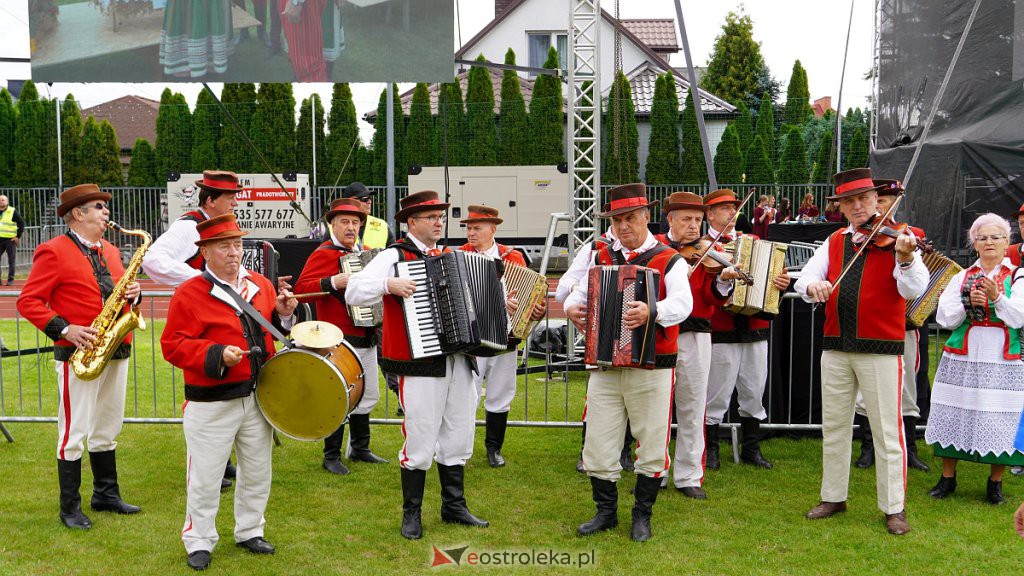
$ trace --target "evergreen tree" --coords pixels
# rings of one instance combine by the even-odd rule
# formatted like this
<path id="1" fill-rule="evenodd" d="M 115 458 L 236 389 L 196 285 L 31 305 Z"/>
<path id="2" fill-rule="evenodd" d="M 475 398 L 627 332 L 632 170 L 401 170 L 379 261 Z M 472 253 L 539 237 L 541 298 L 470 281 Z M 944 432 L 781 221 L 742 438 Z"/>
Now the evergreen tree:
<path id="1" fill-rule="evenodd" d="M 97 183 L 101 185 L 112 186 L 124 186 L 124 173 L 120 158 L 121 150 L 114 127 L 105 119 L 98 123 L 102 147 L 99 157 L 90 159 L 99 165 L 100 176 Z"/>
<path id="2" fill-rule="evenodd" d="M 227 118 L 223 118 L 221 136 L 218 145 L 220 164 L 223 169 L 235 171 L 241 173 L 262 172 L 266 169 L 259 166 L 255 156 L 235 127 Z M 251 136 L 253 132 L 252 120 L 255 114 L 257 95 L 256 85 L 252 83 L 225 83 L 222 92 L 221 101 L 241 128 L 246 134 Z"/>
<path id="3" fill-rule="evenodd" d="M 146 187 L 154 187 L 163 185 L 158 176 L 156 170 L 156 158 L 154 149 L 146 139 L 141 138 L 136 140 L 135 144 L 132 151 L 128 174 L 127 186 Z"/>
<path id="4" fill-rule="evenodd" d="M 732 123 L 736 129 L 741 156 L 753 142 L 754 132 L 754 127 L 752 115 L 750 110 L 745 103 L 741 102 L 737 104 L 738 117 Z"/>
<path id="5" fill-rule="evenodd" d="M 218 154 L 218 146 L 221 140 L 222 124 L 221 112 L 213 96 L 205 89 L 199 93 L 193 118 L 193 147 L 191 152 L 192 170 L 200 174 L 203 170 L 220 169 L 221 163 Z"/>
<path id="6" fill-rule="evenodd" d="M 291 171 L 296 169 L 295 145 L 296 141 L 295 126 L 295 103 L 291 83 L 261 83 L 257 95 L 256 111 L 252 121 L 252 138 L 256 146 L 260 148 L 264 156 L 275 172 Z M 266 167 L 260 167 L 259 171 L 264 171 Z"/>
<path id="7" fill-rule="evenodd" d="M 806 149 L 800 128 L 796 126 L 790 126 L 783 147 L 780 159 L 780 166 L 778 176 L 778 184 L 806 184 L 808 179 L 809 171 L 807 163 Z"/>
<path id="8" fill-rule="evenodd" d="M 638 150 L 639 138 L 629 82 L 621 71 L 617 71 L 608 100 L 604 134 L 602 168 L 602 182 L 608 184 L 620 184 L 638 181 Z"/>
<path id="9" fill-rule="evenodd" d="M 438 163 L 434 157 L 433 143 L 434 137 L 434 119 L 431 111 L 429 91 L 427 84 L 419 82 L 415 87 L 411 103 L 409 124 L 407 132 L 407 143 L 408 161 L 411 165 L 432 166 Z"/>
<path id="10" fill-rule="evenodd" d="M 794 63 L 787 91 L 787 96 L 785 104 L 784 123 L 795 126 L 804 124 L 812 115 L 807 75 L 799 60 Z"/>
<path id="11" fill-rule="evenodd" d="M 296 170 L 301 173 L 309 174 L 316 186 L 334 184 L 328 181 L 327 171 L 328 159 L 326 152 L 325 113 L 318 94 L 314 93 L 310 97 L 303 100 L 300 107 L 298 126 L 296 133 Z M 316 159 L 316 175 L 313 170 L 314 150 Z M 315 129 L 315 149 L 313 132 Z"/>
<path id="12" fill-rule="evenodd" d="M 862 168 L 868 166 L 869 154 L 868 141 L 866 132 L 863 126 L 858 126 L 851 137 L 843 159 L 843 169 Z"/>
<path id="13" fill-rule="evenodd" d="M 750 15 L 741 13 L 729 12 L 721 34 L 716 37 L 714 47 L 707 69 L 701 80 L 701 88 L 734 104 L 741 102 L 756 102 L 764 92 L 772 90 L 771 77 L 760 50 L 760 43 L 754 41 L 752 32 L 753 24 Z"/>
<path id="14" fill-rule="evenodd" d="M 463 106 L 461 87 L 458 82 L 442 84 L 439 88 L 442 95 L 438 105 L 439 115 L 436 121 L 435 139 L 434 144 L 435 156 L 443 163 L 445 156 L 445 146 L 447 146 L 447 165 L 459 166 L 465 164 L 465 112 Z M 447 139 L 442 138 L 446 135 Z"/>
<path id="15" fill-rule="evenodd" d="M 654 100 L 651 110 L 651 128 L 645 172 L 645 179 L 648 184 L 675 184 L 680 182 L 679 149 L 680 144 L 678 100 L 675 99 L 675 83 L 670 73 L 656 77 Z"/>
<path id="16" fill-rule="evenodd" d="M 718 145 L 714 159 L 714 169 L 720 186 L 743 184 L 743 156 L 740 150 L 740 142 L 735 124 L 730 124 L 724 132 L 721 140 Z"/>
<path id="17" fill-rule="evenodd" d="M 38 92 L 32 81 L 26 81 L 16 106 L 16 115 L 14 157 L 14 182 L 24 186 L 44 186 L 56 183 L 56 164 L 50 162 L 46 153 L 48 141 L 54 141 L 53 132 L 46 133 L 47 118 L 45 109 L 48 105 L 48 101 L 40 100 Z"/>
<path id="18" fill-rule="evenodd" d="M 761 101 L 756 124 L 756 133 L 761 137 L 770 161 L 774 167 L 777 154 L 773 105 L 766 92 Z"/>
<path id="19" fill-rule="evenodd" d="M 356 176 L 357 154 L 360 147 L 359 138 L 358 119 L 349 83 L 334 83 L 332 93 L 331 109 L 328 120 L 327 153 L 326 163 L 328 167 L 327 173 L 328 177 L 322 184 L 333 185 L 337 182 L 343 186 L 360 179 Z"/>
<path id="20" fill-rule="evenodd" d="M 498 150 L 497 164 L 518 166 L 529 164 L 528 120 L 525 102 L 520 87 L 519 77 L 513 70 L 504 70 L 502 80 L 499 119 Z M 509 47 L 505 57 L 505 64 L 512 65 L 516 64 L 515 52 Z"/>
<path id="21" fill-rule="evenodd" d="M 774 173 L 765 144 L 759 133 L 754 138 L 753 142 L 745 155 L 745 183 L 766 186 L 774 183 Z"/>
<path id="22" fill-rule="evenodd" d="M 158 175 L 164 182 L 170 173 L 179 173 L 188 172 L 191 167 L 191 115 L 183 95 L 171 92 L 168 87 L 162 94 L 156 124 L 157 141 L 156 151 Z"/>
<path id="23" fill-rule="evenodd" d="M 379 100 L 372 144 L 372 167 L 373 180 L 377 186 L 386 184 L 387 170 L 387 122 L 386 99 L 387 89 L 381 91 Z M 404 153 L 405 128 L 404 117 L 397 88 L 395 89 L 393 98 L 394 130 L 394 172 L 396 185 L 404 185 L 407 181 L 407 166 Z M 459 105 L 461 109 L 461 99 Z"/>
<path id="24" fill-rule="evenodd" d="M 467 166 L 491 166 L 497 163 L 497 130 L 494 108 L 494 89 L 489 70 L 480 66 L 472 66 L 469 73 L 466 100 L 468 137 Z M 478 56 L 477 61 L 486 62 L 482 54 Z"/>
<path id="25" fill-rule="evenodd" d="M 83 123 L 80 109 L 72 94 L 69 93 L 61 105 L 61 158 L 63 169 L 63 180 L 65 186 L 71 186 L 85 182 L 81 176 L 82 164 L 90 160 L 86 158 L 82 158 L 80 152 Z"/>
<path id="26" fill-rule="evenodd" d="M 818 154 L 818 149 L 826 133 L 831 133 L 835 125 L 835 113 L 829 110 L 822 118 L 811 117 L 802 128 L 802 134 L 807 150 L 808 166 L 813 166 Z"/>
<path id="27" fill-rule="evenodd" d="M 555 165 L 565 160 L 564 141 L 564 125 L 563 120 L 561 82 L 554 76 L 544 74 L 538 76 L 535 81 L 530 106 L 528 125 L 531 165 Z M 543 67 L 553 69 L 558 67 L 558 55 L 555 47 L 550 47 Z M 636 173 L 637 168 L 635 160 L 631 170 Z M 632 111 L 632 102 L 628 106 Z"/>
<path id="28" fill-rule="evenodd" d="M 832 132 L 828 130 L 821 139 L 818 149 L 812 175 L 812 182 L 816 184 L 830 183 L 832 175 L 835 173 L 834 156 L 832 150 L 834 138 Z"/>
<path id="29" fill-rule="evenodd" d="M 14 169 L 16 115 L 12 97 L 6 88 L 0 88 L 0 185 L 5 186 L 12 184 Z"/>
<path id="30" fill-rule="evenodd" d="M 682 144 L 683 148 L 681 176 L 681 182 L 687 184 L 700 184 L 708 182 L 708 177 L 693 98 L 693 90 L 689 90 L 682 114 Z"/>

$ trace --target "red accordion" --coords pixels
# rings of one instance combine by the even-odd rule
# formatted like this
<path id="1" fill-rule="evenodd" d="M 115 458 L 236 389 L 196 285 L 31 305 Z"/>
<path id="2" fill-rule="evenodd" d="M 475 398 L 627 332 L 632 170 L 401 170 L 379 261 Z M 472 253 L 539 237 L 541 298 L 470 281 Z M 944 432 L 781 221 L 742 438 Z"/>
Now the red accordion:
<path id="1" fill-rule="evenodd" d="M 655 269 L 633 265 L 595 266 L 589 270 L 585 363 L 605 367 L 625 367 L 655 369 L 655 322 L 659 292 L 660 273 Z M 625 328 L 623 318 L 628 309 L 628 302 L 639 301 L 646 303 L 649 309 L 650 319 L 645 325 L 632 330 Z"/>

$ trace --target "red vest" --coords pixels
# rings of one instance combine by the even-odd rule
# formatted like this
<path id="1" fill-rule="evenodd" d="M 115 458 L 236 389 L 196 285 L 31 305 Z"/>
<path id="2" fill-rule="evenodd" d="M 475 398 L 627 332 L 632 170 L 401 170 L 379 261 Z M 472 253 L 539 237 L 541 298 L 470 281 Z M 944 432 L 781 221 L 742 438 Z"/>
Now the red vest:
<path id="1" fill-rule="evenodd" d="M 1021 264 L 1021 246 L 1023 246 L 1020 243 L 1008 246 L 1006 250 L 1005 256 L 1009 258 L 1012 264 L 1019 267 Z"/>
<path id="2" fill-rule="evenodd" d="M 771 328 L 771 319 L 766 316 L 752 316 L 732 313 L 727 311 L 721 306 L 717 306 L 713 309 L 711 320 L 712 343 L 749 343 L 769 340 Z M 721 242 L 729 242 L 736 236 L 742 236 L 759 239 L 756 235 L 734 231 L 734 235 L 723 235 Z M 707 234 L 705 238 L 712 238 L 711 234 Z"/>
<path id="3" fill-rule="evenodd" d="M 184 263 L 194 269 L 202 271 L 204 268 L 205 262 L 201 252 L 197 247 L 195 254 L 186 259 Z M 198 224 L 203 222 L 207 219 L 202 212 L 197 210 L 186 213 L 178 219 L 195 221 Z"/>
<path id="4" fill-rule="evenodd" d="M 709 273 L 706 267 L 702 265 L 697 269 L 693 270 L 689 277 L 689 281 L 693 303 L 692 313 L 679 325 L 679 332 L 703 332 L 712 332 L 711 319 L 716 309 L 720 308 L 729 298 L 720 296 L 715 289 L 717 275 Z M 667 234 L 659 234 L 654 237 L 664 244 L 678 250 L 683 247 L 680 243 L 669 239 Z"/>
<path id="5" fill-rule="evenodd" d="M 904 347 L 906 300 L 899 294 L 893 272 L 896 262 L 894 252 L 890 250 L 881 250 L 871 246 L 859 257 L 826 304 L 826 313 L 823 349 L 855 353 L 903 355 Z M 829 237 L 829 251 L 828 280 L 834 283 L 845 265 L 856 253 L 851 234 L 843 234 L 844 230 L 838 230 Z"/>
<path id="6" fill-rule="evenodd" d="M 677 342 L 679 331 L 679 325 L 668 327 L 657 324 L 655 332 L 655 342 L 656 368 L 675 368 L 677 351 Z M 668 249 L 661 251 L 645 262 L 644 253 L 637 256 L 635 261 L 639 264 L 659 271 L 660 275 L 659 284 L 659 301 L 664 299 L 666 295 L 665 276 L 681 258 L 674 250 Z M 607 244 L 601 248 L 596 257 L 595 263 L 599 265 L 615 265 L 616 263 L 612 256 L 611 244 Z M 652 251 L 658 249 L 652 247 Z"/>
<path id="7" fill-rule="evenodd" d="M 505 262 L 526 266 L 526 262 L 521 252 L 510 247 L 496 243 L 499 253 L 499 257 Z M 478 252 L 471 244 L 467 243 L 458 248 L 460 251 L 469 252 Z"/>
<path id="8" fill-rule="evenodd" d="M 444 377 L 446 372 L 446 356 L 441 356 L 413 361 L 406 326 L 406 321 L 401 297 L 385 294 L 383 298 L 383 334 L 380 367 L 384 372 L 398 375 L 434 377 Z M 411 240 L 404 239 L 387 248 L 398 251 L 400 261 L 421 260 L 424 256 Z M 451 252 L 446 247 L 442 252 Z"/>
<path id="9" fill-rule="evenodd" d="M 308 258 L 295 285 L 295 293 L 329 292 L 329 294 L 303 300 L 315 302 L 317 319 L 331 323 L 341 329 L 347 341 L 357 348 L 371 348 L 375 346 L 375 328 L 359 327 L 354 325 L 345 302 L 345 290 L 335 290 L 331 284 L 331 277 L 340 272 L 340 258 L 353 251 L 337 246 L 329 240 L 322 243 Z"/>

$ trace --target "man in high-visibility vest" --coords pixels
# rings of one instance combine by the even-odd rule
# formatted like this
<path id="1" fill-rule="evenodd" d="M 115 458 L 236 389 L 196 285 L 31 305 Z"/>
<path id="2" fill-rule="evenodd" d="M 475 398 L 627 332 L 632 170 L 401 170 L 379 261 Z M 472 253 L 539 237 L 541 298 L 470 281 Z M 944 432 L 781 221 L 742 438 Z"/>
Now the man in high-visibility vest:
<path id="1" fill-rule="evenodd" d="M 361 241 L 364 249 L 383 248 L 389 246 L 395 242 L 395 236 L 385 220 L 376 217 L 371 214 L 372 204 L 372 192 L 363 183 L 356 181 L 343 188 L 342 198 L 355 198 L 363 204 L 363 209 L 367 216 L 366 222 L 360 232 Z"/>
<path id="2" fill-rule="evenodd" d="M 9 205 L 8 196 L 0 195 L 0 259 L 6 253 L 8 265 L 7 285 L 12 285 L 15 277 L 16 259 L 16 250 L 25 227 L 25 223 L 20 214 L 16 212 L 15 208 Z"/>

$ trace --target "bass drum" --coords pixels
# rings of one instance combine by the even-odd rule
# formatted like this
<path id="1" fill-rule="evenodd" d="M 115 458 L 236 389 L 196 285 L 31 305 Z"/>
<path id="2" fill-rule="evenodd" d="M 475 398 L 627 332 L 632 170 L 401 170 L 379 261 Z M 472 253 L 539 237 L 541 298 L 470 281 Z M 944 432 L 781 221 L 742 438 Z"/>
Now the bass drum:
<path id="1" fill-rule="evenodd" d="M 344 424 L 362 397 L 364 386 L 364 374 L 361 362 L 350 345 L 343 340 L 337 347 L 322 349 L 313 349 L 297 347 L 280 351 L 264 364 L 258 376 L 255 392 L 258 406 L 271 425 L 284 436 L 303 441 L 318 441 L 324 439 Z"/>

